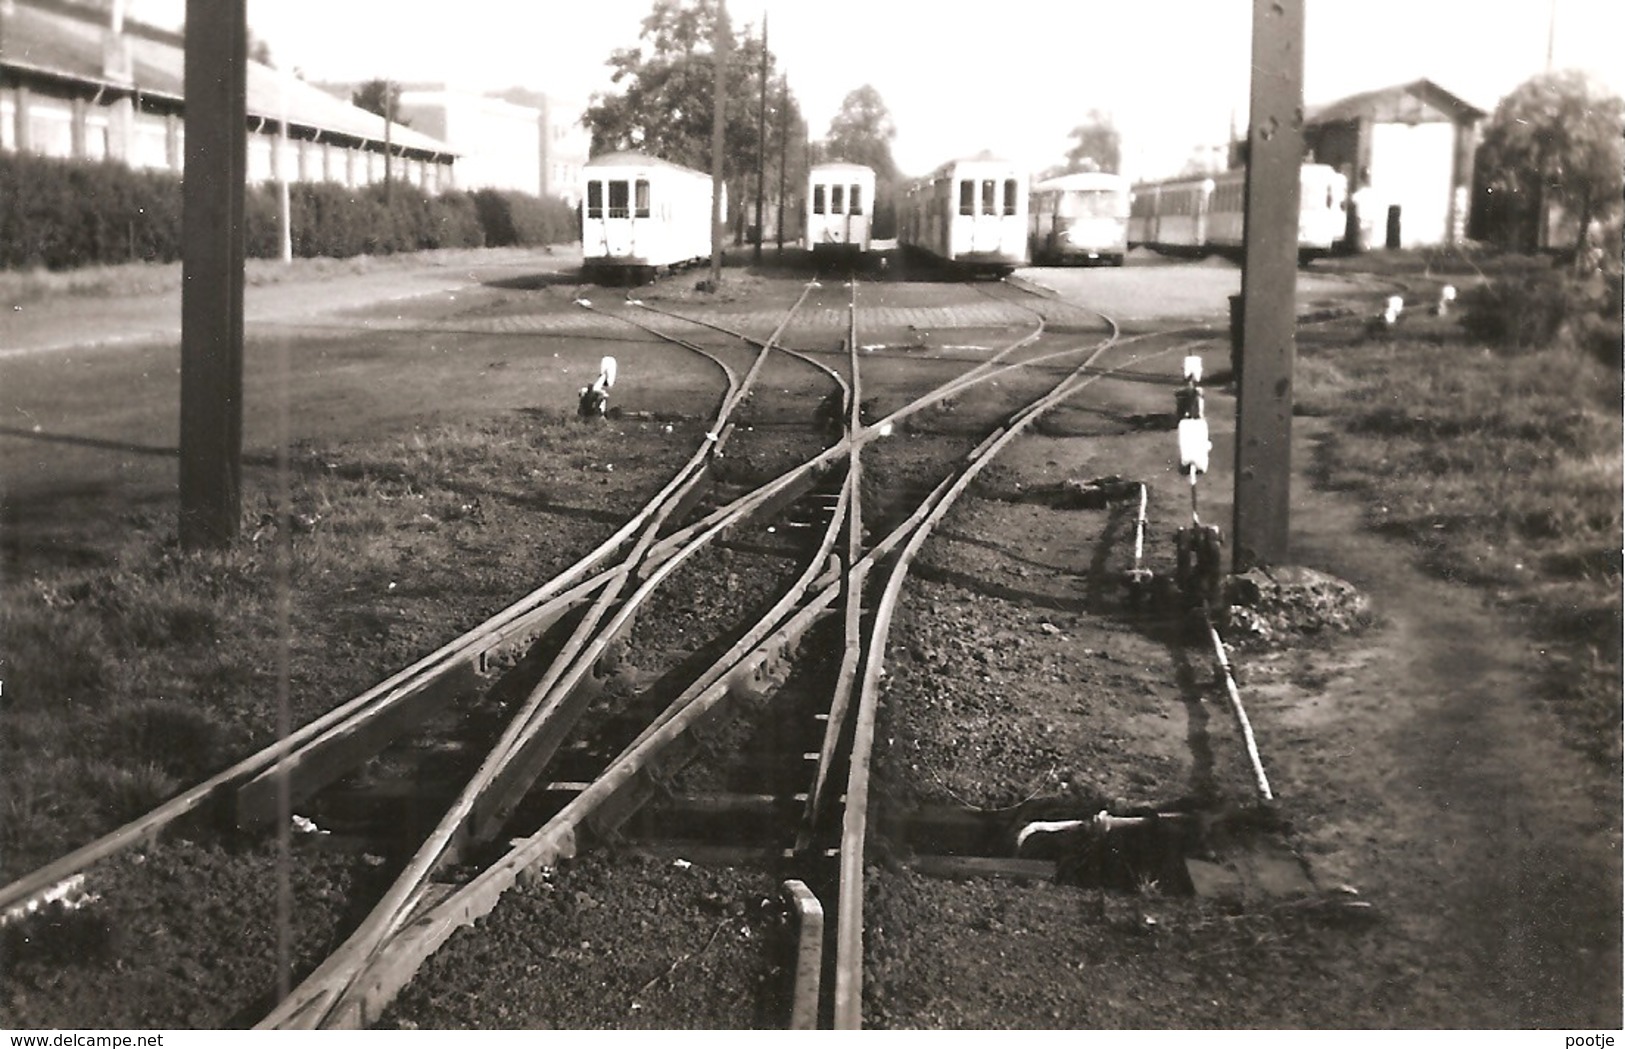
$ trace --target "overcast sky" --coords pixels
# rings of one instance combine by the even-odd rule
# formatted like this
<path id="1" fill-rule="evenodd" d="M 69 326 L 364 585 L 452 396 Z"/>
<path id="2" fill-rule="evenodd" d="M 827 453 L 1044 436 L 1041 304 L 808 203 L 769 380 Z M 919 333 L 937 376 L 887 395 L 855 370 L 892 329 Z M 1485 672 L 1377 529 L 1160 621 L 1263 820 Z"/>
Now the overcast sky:
<path id="1" fill-rule="evenodd" d="M 735 25 L 768 19 L 771 46 L 819 137 L 848 91 L 867 83 L 878 89 L 899 128 L 893 153 L 904 172 L 921 173 L 950 158 L 989 149 L 1038 168 L 1060 160 L 1068 133 L 1093 107 L 1111 112 L 1122 135 L 1126 173 L 1142 178 L 1175 173 L 1196 147 L 1225 142 L 1233 113 L 1244 134 L 1249 76 L 1251 2 L 1238 0 L 727 0 Z M 251 33 L 270 46 L 275 63 L 296 66 L 310 79 L 440 80 L 477 89 L 523 86 L 582 99 L 610 87 L 606 62 L 614 48 L 634 45 L 653 0 L 460 0 L 430 4 L 399 0 L 247 0 Z M 1426 76 L 1484 109 L 1546 65 L 1550 25 L 1554 66 L 1587 68 L 1625 95 L 1625 4 L 1615 0 L 1306 0 L 1305 99 L 1309 105 Z M 172 27 L 179 22 L 186 0 L 129 0 L 132 17 Z"/>

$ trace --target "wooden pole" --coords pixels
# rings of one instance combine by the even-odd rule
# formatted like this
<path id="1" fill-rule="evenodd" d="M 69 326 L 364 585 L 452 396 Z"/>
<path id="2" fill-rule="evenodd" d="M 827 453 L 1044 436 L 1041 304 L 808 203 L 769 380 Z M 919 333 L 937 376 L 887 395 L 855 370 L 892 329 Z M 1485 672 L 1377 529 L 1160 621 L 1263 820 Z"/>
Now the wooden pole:
<path id="1" fill-rule="evenodd" d="M 767 143 L 766 111 L 768 87 L 768 19 L 764 12 L 763 25 L 762 54 L 760 68 L 759 138 L 757 164 L 756 197 L 756 234 L 752 260 L 760 263 L 764 236 L 764 180 Z"/>
<path id="2" fill-rule="evenodd" d="M 727 40 L 728 32 L 725 0 L 719 0 L 713 43 L 715 68 L 714 107 L 712 137 L 712 171 L 713 183 L 712 206 L 712 241 L 711 280 L 714 286 L 720 284 L 724 234 L 723 211 L 726 90 Z"/>
<path id="3" fill-rule="evenodd" d="M 779 182 L 776 243 L 778 254 L 782 255 L 784 240 L 784 224 L 786 201 L 787 160 L 789 128 L 787 77 L 781 77 L 779 126 L 780 135 Z"/>
<path id="4" fill-rule="evenodd" d="M 244 210 L 246 162 L 246 0 L 187 0 L 184 60 L 185 140 L 183 191 L 183 262 L 179 476 L 179 539 L 184 548 L 195 549 L 229 545 L 239 534 L 241 505 Z"/>
<path id="5" fill-rule="evenodd" d="M 1304 0 L 1253 0 L 1252 70 L 1242 286 L 1243 328 L 1236 424 L 1233 570 L 1239 573 L 1256 566 L 1282 562 L 1288 551 L 1293 366 L 1295 353 L 1295 297 L 1301 165 L 1303 156 L 1302 109 Z"/>

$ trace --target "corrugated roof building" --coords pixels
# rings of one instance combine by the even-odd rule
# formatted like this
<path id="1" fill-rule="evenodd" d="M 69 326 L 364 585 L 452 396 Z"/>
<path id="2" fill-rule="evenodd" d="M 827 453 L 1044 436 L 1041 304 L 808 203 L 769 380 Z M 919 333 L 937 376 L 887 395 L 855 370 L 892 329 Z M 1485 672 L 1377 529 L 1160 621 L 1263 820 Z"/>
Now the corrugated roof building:
<path id="1" fill-rule="evenodd" d="M 0 150 L 88 160 L 118 159 L 135 168 L 183 170 L 184 42 L 180 35 L 123 19 L 119 3 L 110 10 L 64 0 L 0 0 Z M 287 125 L 286 175 L 289 181 L 331 181 L 354 186 L 385 180 L 387 151 L 389 176 L 433 192 L 452 187 L 456 151 L 448 144 L 380 117 L 266 65 L 251 61 L 247 70 L 248 176 L 252 182 L 276 178 L 283 125 Z"/>
<path id="2" fill-rule="evenodd" d="M 1368 248 L 1434 246 L 1456 243 L 1465 237 L 1480 121 L 1488 114 L 1428 80 L 1424 79 L 1354 95 L 1307 110 L 1304 131 L 1306 147 L 1311 158 L 1346 173 L 1355 207 L 1350 210 L 1350 236 L 1358 236 L 1357 245 Z"/>

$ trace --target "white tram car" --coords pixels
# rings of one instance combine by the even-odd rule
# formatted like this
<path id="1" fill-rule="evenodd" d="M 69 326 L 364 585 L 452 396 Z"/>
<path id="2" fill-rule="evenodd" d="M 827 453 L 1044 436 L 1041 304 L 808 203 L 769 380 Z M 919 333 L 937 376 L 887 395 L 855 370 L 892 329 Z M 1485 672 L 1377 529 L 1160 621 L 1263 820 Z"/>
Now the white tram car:
<path id="1" fill-rule="evenodd" d="M 712 176 L 638 152 L 614 152 L 591 159 L 582 171 L 586 192 L 582 207 L 583 271 L 599 279 L 616 274 L 640 280 L 652 277 L 657 271 L 709 259 L 712 249 Z"/>
<path id="2" fill-rule="evenodd" d="M 861 254 L 870 251 L 876 175 L 873 170 L 865 165 L 843 162 L 830 162 L 812 166 L 808 176 L 806 228 L 808 246 L 815 255 L 832 254 Z"/>
<path id="3" fill-rule="evenodd" d="M 1028 175 L 1019 165 L 985 156 L 948 162 L 907 189 L 901 212 L 899 244 L 962 269 L 1002 276 L 1027 263 L 1028 233 Z"/>
<path id="4" fill-rule="evenodd" d="M 1074 262 L 1122 266 L 1127 249 L 1130 190 L 1129 181 L 1117 173 L 1083 172 L 1059 176 L 1036 183 L 1030 192 L 1029 207 L 1030 222 L 1029 251 L 1035 265 L 1064 265 Z"/>
<path id="5" fill-rule="evenodd" d="M 1187 177 L 1134 186 L 1128 225 L 1128 239 L 1130 246 L 1146 246 L 1170 254 L 1240 253 L 1244 246 L 1245 169 L 1235 169 L 1218 175 Z M 1331 254 L 1343 240 L 1347 223 L 1347 181 L 1345 175 L 1326 165 L 1304 164 L 1300 170 L 1299 257 L 1306 260 Z"/>

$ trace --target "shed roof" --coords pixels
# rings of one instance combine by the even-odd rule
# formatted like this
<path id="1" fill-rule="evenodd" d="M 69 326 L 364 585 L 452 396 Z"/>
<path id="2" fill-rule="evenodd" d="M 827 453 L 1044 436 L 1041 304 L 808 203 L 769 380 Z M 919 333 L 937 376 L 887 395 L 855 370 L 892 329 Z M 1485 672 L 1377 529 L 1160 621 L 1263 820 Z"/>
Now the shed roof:
<path id="1" fill-rule="evenodd" d="M 1309 126 L 1349 121 L 1363 117 L 1382 123 L 1412 123 L 1438 121 L 1473 122 L 1487 116 L 1486 112 L 1427 79 L 1423 78 L 1410 82 L 1351 95 L 1332 102 L 1309 108 L 1304 122 Z"/>
<path id="2" fill-rule="evenodd" d="M 130 51 L 129 79 L 108 72 L 106 49 L 109 32 L 106 12 L 67 3 L 15 0 L 0 36 L 0 67 L 46 77 L 184 103 L 184 39 L 179 35 L 126 20 L 122 36 Z M 360 140 L 382 142 L 385 137 L 385 119 L 261 63 L 248 62 L 246 111 L 249 117 L 277 121 L 286 113 L 290 126 L 335 133 Z M 446 155 L 456 153 L 448 144 L 396 123 L 388 130 L 392 145 L 403 150 Z"/>

